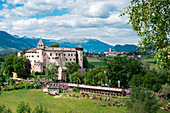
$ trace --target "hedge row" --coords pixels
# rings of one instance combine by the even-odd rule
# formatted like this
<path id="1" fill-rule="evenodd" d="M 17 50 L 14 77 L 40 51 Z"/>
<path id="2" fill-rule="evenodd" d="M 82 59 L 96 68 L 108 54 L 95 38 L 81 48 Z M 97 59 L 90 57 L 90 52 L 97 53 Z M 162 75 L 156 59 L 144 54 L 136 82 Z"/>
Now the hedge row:
<path id="1" fill-rule="evenodd" d="M 35 83 L 31 84 L 30 83 L 16 84 L 16 83 L 12 85 L 8 85 L 8 87 L 3 88 L 2 91 L 8 91 L 22 89 L 37 89 L 42 88 L 40 86 Z"/>

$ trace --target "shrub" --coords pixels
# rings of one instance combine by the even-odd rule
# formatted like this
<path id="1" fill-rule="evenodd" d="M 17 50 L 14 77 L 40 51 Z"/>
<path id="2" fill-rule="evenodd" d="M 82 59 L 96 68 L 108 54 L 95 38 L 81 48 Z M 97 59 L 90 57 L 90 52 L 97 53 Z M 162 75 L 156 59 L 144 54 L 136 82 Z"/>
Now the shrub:
<path id="1" fill-rule="evenodd" d="M 14 89 L 14 86 L 12 85 L 7 85 L 9 86 L 5 89 L 8 91 L 10 91 Z"/>
<path id="2" fill-rule="evenodd" d="M 157 83 L 155 83 L 152 88 L 156 93 L 161 87 L 161 84 Z"/>
<path id="3" fill-rule="evenodd" d="M 19 113 L 31 113 L 31 109 L 28 103 L 26 105 L 22 100 L 20 104 L 19 103 L 16 109 L 16 112 Z"/>
<path id="4" fill-rule="evenodd" d="M 15 90 L 19 89 L 17 88 L 17 84 L 15 82 L 13 85 Z"/>
<path id="5" fill-rule="evenodd" d="M 151 91 L 146 89 L 142 87 L 133 87 L 131 90 L 130 100 L 125 103 L 127 103 L 127 107 L 130 112 L 133 113 L 137 113 L 135 112 L 142 113 L 156 113 L 159 108 L 157 102 L 159 101 L 156 99 L 156 95 L 151 92 Z"/>
<path id="6" fill-rule="evenodd" d="M 1 93 L 1 85 L 0 87 L 0 95 Z"/>
<path id="7" fill-rule="evenodd" d="M 77 88 L 74 87 L 73 90 L 73 92 L 77 92 Z"/>
<path id="8" fill-rule="evenodd" d="M 8 109 L 3 105 L 1 106 L 0 104 L 0 113 L 12 113 L 12 112 L 8 107 Z"/>
<path id="9" fill-rule="evenodd" d="M 47 110 L 46 106 L 45 108 L 41 105 L 37 106 L 39 105 L 37 105 L 32 112 L 33 113 L 51 113 Z"/>

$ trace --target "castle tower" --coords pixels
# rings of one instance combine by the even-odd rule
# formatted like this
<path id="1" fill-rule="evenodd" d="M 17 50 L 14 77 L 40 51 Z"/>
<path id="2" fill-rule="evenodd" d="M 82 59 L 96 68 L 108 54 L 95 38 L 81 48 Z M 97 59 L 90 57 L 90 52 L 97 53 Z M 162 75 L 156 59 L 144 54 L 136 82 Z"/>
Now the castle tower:
<path id="1" fill-rule="evenodd" d="M 77 50 L 78 58 L 78 62 L 81 68 L 83 68 L 83 47 L 80 46 L 82 45 L 78 45 L 75 49 Z"/>
<path id="2" fill-rule="evenodd" d="M 109 52 L 111 52 L 111 47 L 109 47 Z"/>
<path id="3" fill-rule="evenodd" d="M 37 48 L 39 48 L 44 49 L 45 47 L 45 46 L 41 38 L 40 37 L 39 43 L 38 41 Z"/>

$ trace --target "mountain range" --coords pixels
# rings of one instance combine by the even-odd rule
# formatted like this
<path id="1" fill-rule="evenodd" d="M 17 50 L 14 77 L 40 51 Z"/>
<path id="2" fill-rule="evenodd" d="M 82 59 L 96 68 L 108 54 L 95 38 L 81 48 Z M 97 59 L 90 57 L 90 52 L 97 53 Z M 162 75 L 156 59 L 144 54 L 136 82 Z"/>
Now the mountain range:
<path id="1" fill-rule="evenodd" d="M 61 46 L 59 47 L 68 48 L 74 48 L 80 44 L 84 49 L 85 52 L 101 52 L 108 51 L 110 47 L 116 51 L 119 52 L 129 52 L 137 50 L 139 48 L 135 45 L 131 45 L 127 44 L 123 45 L 117 45 L 113 46 L 103 42 L 96 39 L 78 38 L 80 39 L 72 38 L 66 39 L 66 38 L 64 39 L 57 40 L 51 39 L 42 39 L 45 45 L 48 46 L 53 43 L 53 44 L 57 43 Z M 34 48 L 36 47 L 38 42 L 40 38 L 30 38 L 26 36 L 22 37 L 15 35 L 11 35 L 8 33 L 4 31 L 0 31 L 0 54 L 13 52 L 13 53 L 18 51 L 23 50 L 27 48 Z"/>

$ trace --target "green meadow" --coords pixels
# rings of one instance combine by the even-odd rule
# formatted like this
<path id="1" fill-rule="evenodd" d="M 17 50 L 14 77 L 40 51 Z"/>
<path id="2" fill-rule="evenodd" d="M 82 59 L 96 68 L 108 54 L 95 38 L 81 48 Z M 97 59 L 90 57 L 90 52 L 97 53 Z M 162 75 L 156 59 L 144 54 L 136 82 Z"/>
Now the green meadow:
<path id="1" fill-rule="evenodd" d="M 100 100 L 94 100 L 90 98 L 87 99 L 82 97 L 81 98 L 73 97 L 68 97 L 67 95 L 65 96 L 61 93 L 59 98 L 54 98 L 54 96 L 51 96 L 47 94 L 43 94 L 42 89 L 30 89 L 28 90 L 21 90 L 7 91 L 3 92 L 0 96 L 0 105 L 4 105 L 8 108 L 9 108 L 15 113 L 17 105 L 22 101 L 26 102 L 24 103 L 29 103 L 29 104 L 32 110 L 36 105 L 37 105 L 41 104 L 42 106 L 47 107 L 48 111 L 50 111 L 53 113 L 76 113 L 114 113 L 125 113 L 126 111 L 126 107 L 124 106 L 118 106 L 120 107 L 113 106 L 107 106 L 108 102 L 112 105 L 112 102 L 117 100 L 121 103 L 123 103 L 123 98 L 111 98 L 111 101 L 104 101 L 104 99 Z M 106 104 L 106 106 L 104 107 L 100 105 L 102 104 Z M 76 93 L 76 95 L 80 95 L 80 93 Z"/>

